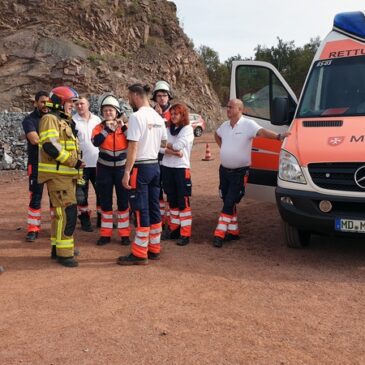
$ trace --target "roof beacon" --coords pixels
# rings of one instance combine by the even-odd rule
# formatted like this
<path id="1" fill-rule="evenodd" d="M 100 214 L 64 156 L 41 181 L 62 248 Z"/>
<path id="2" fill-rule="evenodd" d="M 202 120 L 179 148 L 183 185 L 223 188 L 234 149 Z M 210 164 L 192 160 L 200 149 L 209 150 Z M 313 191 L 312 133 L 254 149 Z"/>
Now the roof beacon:
<path id="1" fill-rule="evenodd" d="M 334 21 L 333 29 L 339 31 L 342 33 L 346 33 L 365 40 L 365 12 L 357 11 L 355 12 L 350 12 L 340 13 L 335 16 Z"/>

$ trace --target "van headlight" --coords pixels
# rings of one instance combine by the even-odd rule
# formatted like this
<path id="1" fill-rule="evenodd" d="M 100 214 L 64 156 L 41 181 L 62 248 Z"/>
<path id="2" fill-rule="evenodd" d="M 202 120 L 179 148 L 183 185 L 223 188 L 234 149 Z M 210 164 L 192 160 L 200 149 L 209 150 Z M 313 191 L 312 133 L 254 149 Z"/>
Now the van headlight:
<path id="1" fill-rule="evenodd" d="M 301 168 L 298 163 L 297 159 L 291 154 L 284 150 L 281 150 L 279 160 L 279 178 L 285 181 L 303 184 L 307 184 Z"/>

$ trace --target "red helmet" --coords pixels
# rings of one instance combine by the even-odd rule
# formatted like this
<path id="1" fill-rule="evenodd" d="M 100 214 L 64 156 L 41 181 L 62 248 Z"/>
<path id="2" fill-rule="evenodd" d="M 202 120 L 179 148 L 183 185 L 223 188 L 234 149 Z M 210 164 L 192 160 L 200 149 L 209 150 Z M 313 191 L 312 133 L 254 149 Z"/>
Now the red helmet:
<path id="1" fill-rule="evenodd" d="M 72 88 L 68 86 L 60 86 L 51 90 L 49 97 L 50 97 L 51 102 L 52 106 L 50 106 L 51 108 L 56 109 L 63 109 L 64 103 L 69 100 L 73 101 L 78 99 L 79 98 L 79 94 Z"/>

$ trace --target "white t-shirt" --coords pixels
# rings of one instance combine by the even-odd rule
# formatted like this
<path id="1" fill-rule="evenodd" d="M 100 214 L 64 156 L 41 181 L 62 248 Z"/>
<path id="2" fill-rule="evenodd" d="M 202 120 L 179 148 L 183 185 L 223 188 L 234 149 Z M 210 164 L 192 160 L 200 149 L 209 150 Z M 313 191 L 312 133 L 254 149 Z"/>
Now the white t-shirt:
<path id="1" fill-rule="evenodd" d="M 129 118 L 127 140 L 138 142 L 137 150 L 136 161 L 157 160 L 159 151 L 160 149 L 161 141 L 167 140 L 167 134 L 164 121 L 158 113 L 152 107 L 141 107 L 138 111 L 132 114 Z"/>
<path id="2" fill-rule="evenodd" d="M 183 151 L 183 157 L 179 157 L 174 155 L 168 154 L 164 154 L 161 164 L 164 166 L 174 168 L 190 168 L 190 157 L 194 139 L 193 129 L 191 125 L 186 125 L 188 126 L 184 126 L 176 136 L 171 135 L 170 128 L 167 128 L 167 142 L 172 144 L 173 149 L 176 151 Z"/>
<path id="3" fill-rule="evenodd" d="M 90 116 L 89 120 L 84 120 L 77 112 L 72 118 L 76 124 L 76 128 L 78 132 L 78 137 L 82 154 L 82 159 L 85 163 L 87 167 L 96 167 L 97 159 L 98 159 L 99 149 L 92 144 L 91 140 L 92 132 L 96 125 L 100 124 L 101 122 L 100 118 L 90 112 Z"/>
<path id="4" fill-rule="evenodd" d="M 222 140 L 220 152 L 221 166 L 232 169 L 249 166 L 251 165 L 251 155 L 252 141 L 261 127 L 254 121 L 242 116 L 232 129 L 230 121 L 226 121 L 217 129 L 216 133 Z"/>

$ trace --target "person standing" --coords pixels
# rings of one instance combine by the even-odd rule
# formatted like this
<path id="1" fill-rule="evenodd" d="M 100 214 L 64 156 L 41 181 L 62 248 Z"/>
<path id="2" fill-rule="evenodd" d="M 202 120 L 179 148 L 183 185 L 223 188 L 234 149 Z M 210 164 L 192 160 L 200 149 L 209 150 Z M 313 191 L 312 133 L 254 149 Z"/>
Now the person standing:
<path id="1" fill-rule="evenodd" d="M 118 211 L 118 231 L 122 245 L 129 245 L 130 241 L 129 237 L 130 233 L 129 216 L 128 193 L 126 189 L 122 186 L 121 181 L 124 174 L 124 168 L 126 161 L 128 143 L 126 137 L 127 127 L 122 120 L 118 119 L 122 115 L 119 102 L 115 96 L 111 95 L 107 95 L 101 102 L 101 113 L 103 117 L 103 122 L 96 126 L 92 133 L 92 143 L 99 148 L 99 155 L 97 163 L 97 172 L 96 183 L 100 197 L 101 207 L 101 223 L 100 236 L 96 245 L 105 245 L 111 241 L 113 225 L 113 187 L 116 191 Z"/>
<path id="2" fill-rule="evenodd" d="M 88 100 L 84 97 L 80 97 L 75 103 L 75 107 L 77 112 L 72 118 L 75 123 L 78 137 L 82 154 L 82 158 L 85 163 L 85 166 L 83 170 L 83 184 L 77 184 L 76 193 L 78 208 L 78 215 L 81 225 L 81 230 L 88 232 L 92 232 L 93 230 L 90 219 L 91 213 L 88 205 L 89 185 L 90 181 L 95 191 L 97 210 L 97 226 L 100 221 L 101 223 L 100 202 L 99 195 L 97 191 L 96 180 L 96 165 L 98 157 L 99 149 L 93 145 L 91 139 L 93 129 L 102 122 L 99 117 L 90 112 Z"/>
<path id="3" fill-rule="evenodd" d="M 191 194 L 192 189 L 190 167 L 190 157 L 194 139 L 193 129 L 190 124 L 189 117 L 189 113 L 187 107 L 181 104 L 175 104 L 170 108 L 171 118 L 171 122 L 167 132 L 167 146 L 164 150 L 164 156 L 161 163 L 162 167 L 162 182 L 163 188 L 167 195 L 167 199 L 170 209 L 170 219 L 169 223 L 168 238 L 172 239 L 177 238 L 177 245 L 183 246 L 189 243 L 191 235 L 192 218 L 189 198 Z"/>
<path id="4" fill-rule="evenodd" d="M 245 192 L 245 184 L 248 178 L 250 163 L 251 165 L 251 151 L 253 138 L 257 136 L 272 139 L 282 140 L 290 133 L 279 134 L 261 127 L 253 120 L 243 117 L 244 106 L 242 101 L 238 99 L 231 99 L 227 105 L 227 115 L 229 120 L 224 122 L 215 133 L 215 140 L 220 148 L 220 154 L 221 164 L 219 168 L 219 185 L 220 195 L 223 201 L 223 205 L 214 234 L 213 245 L 219 248 L 223 246 L 223 241 L 239 240 L 239 232 L 236 206 L 241 200 Z"/>
<path id="5" fill-rule="evenodd" d="M 128 152 L 124 175 L 122 181 L 123 186 L 130 191 L 129 199 L 132 210 L 135 214 L 136 232 L 131 249 L 131 253 L 127 256 L 120 256 L 116 262 L 121 265 L 143 265 L 148 264 L 148 259 L 160 259 L 160 242 L 162 227 L 159 205 L 160 181 L 160 169 L 158 161 L 158 155 L 160 148 L 166 146 L 167 135 L 164 120 L 150 107 L 147 95 L 150 90 L 148 86 L 137 83 L 129 86 L 129 104 L 137 111 L 130 116 L 128 124 Z"/>
<path id="6" fill-rule="evenodd" d="M 38 170 L 38 153 L 39 131 L 39 122 L 43 115 L 45 115 L 49 110 L 46 104 L 48 100 L 49 93 L 45 91 L 36 92 L 34 104 L 35 108 L 32 113 L 31 113 L 24 118 L 22 124 L 27 140 L 28 145 L 27 148 L 27 154 L 28 160 L 27 167 L 29 182 L 30 201 L 28 207 L 27 230 L 27 234 L 25 238 L 26 242 L 33 242 L 38 238 L 38 234 L 41 228 L 41 203 L 43 192 L 44 184 L 40 184 L 37 182 Z"/>
<path id="7" fill-rule="evenodd" d="M 74 257 L 74 242 L 73 233 L 76 225 L 77 217 L 76 192 L 76 180 L 82 177 L 82 169 L 85 165 L 81 158 L 81 154 L 75 132 L 72 128 L 72 120 L 71 115 L 73 107 L 73 102 L 78 99 L 78 94 L 73 88 L 66 86 L 60 86 L 53 89 L 50 94 L 50 101 L 46 104 L 51 110 L 51 112 L 43 116 L 40 122 L 39 129 L 39 147 L 38 182 L 47 184 L 51 205 L 55 211 L 51 221 L 51 241 L 52 247 L 51 258 L 57 259 L 57 262 L 66 267 L 74 267 L 78 266 L 78 262 Z"/>
<path id="8" fill-rule="evenodd" d="M 170 86 L 166 81 L 161 80 L 157 81 L 154 87 L 151 100 L 155 102 L 154 110 L 164 119 L 166 127 L 170 126 L 171 116 L 170 111 L 171 105 L 171 101 L 173 97 Z M 159 200 L 161 216 L 162 221 L 163 225 L 168 233 L 168 229 L 170 218 L 170 211 L 168 202 L 164 198 L 163 190 L 161 181 L 161 186 Z M 160 165 L 163 155 L 159 153 L 159 157 Z M 163 167 L 161 165 L 161 178 L 162 176 L 162 171 Z"/>

